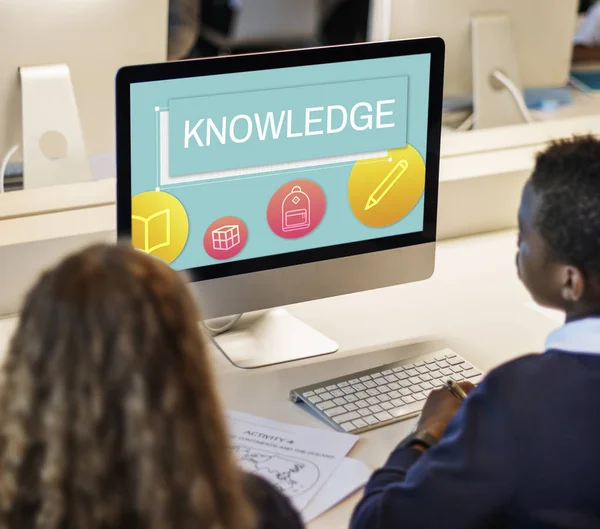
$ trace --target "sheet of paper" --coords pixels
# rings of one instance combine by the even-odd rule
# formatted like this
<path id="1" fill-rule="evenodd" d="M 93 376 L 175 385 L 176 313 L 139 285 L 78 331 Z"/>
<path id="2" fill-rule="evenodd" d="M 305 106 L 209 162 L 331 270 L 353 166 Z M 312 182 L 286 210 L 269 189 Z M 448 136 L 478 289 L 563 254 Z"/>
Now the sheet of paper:
<path id="1" fill-rule="evenodd" d="M 330 478 L 319 492 L 310 502 L 302 513 L 302 517 L 305 524 L 307 524 L 350 496 L 361 488 L 365 486 L 372 472 L 372 471 L 364 462 L 350 458 L 345 458 L 338 467 Z"/>
<path id="2" fill-rule="evenodd" d="M 534 310 L 542 314 L 548 318 L 558 323 L 563 324 L 565 323 L 565 316 L 563 312 L 557 310 L 544 308 L 538 305 L 534 302 L 529 302 L 524 305 L 529 309 Z"/>
<path id="3" fill-rule="evenodd" d="M 257 474 L 270 482 L 290 499 L 298 511 L 302 511 L 328 480 L 357 441 L 358 436 L 331 431 L 298 426 L 269 420 L 243 413 L 230 411 L 227 415 L 231 444 L 242 468 L 251 473 Z"/>

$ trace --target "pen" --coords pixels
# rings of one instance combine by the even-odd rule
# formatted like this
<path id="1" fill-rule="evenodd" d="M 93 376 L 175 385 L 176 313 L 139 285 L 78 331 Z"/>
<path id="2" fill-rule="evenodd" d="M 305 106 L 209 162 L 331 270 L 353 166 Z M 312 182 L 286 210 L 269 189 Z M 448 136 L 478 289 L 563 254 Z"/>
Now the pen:
<path id="1" fill-rule="evenodd" d="M 448 380 L 445 385 L 448 390 L 457 398 L 462 401 L 466 399 L 467 395 L 456 382 L 452 380 Z"/>
<path id="2" fill-rule="evenodd" d="M 365 206 L 365 211 L 366 211 L 377 205 L 393 187 L 408 168 L 408 162 L 403 159 L 396 163 L 396 164 L 379 184 L 369 197 Z"/>

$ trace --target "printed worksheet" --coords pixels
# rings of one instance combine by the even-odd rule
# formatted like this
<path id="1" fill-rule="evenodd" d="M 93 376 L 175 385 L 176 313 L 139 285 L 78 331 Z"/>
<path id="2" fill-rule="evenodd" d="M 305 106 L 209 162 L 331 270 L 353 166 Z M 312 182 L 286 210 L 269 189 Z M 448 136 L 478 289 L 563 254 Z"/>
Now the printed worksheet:
<path id="1" fill-rule="evenodd" d="M 302 511 L 328 480 L 357 441 L 358 437 L 353 435 L 277 422 L 238 412 L 228 412 L 228 421 L 231 444 L 243 469 L 251 473 L 257 474 L 270 482 L 289 498 L 298 511 Z"/>

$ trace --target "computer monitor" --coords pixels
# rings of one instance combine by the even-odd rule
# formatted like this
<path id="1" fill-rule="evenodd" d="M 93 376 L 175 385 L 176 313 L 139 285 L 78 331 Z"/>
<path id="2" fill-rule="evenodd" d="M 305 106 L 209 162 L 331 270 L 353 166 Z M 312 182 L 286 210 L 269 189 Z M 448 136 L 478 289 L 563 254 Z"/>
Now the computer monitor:
<path id="1" fill-rule="evenodd" d="M 434 268 L 443 78 L 443 40 L 433 38 L 216 58 L 123 68 L 117 76 L 117 222 L 119 235 L 132 241 L 135 247 L 167 262 L 176 270 L 188 272 L 201 302 L 204 317 L 211 319 L 384 287 L 429 278 Z M 233 332 L 221 335 L 218 342 L 232 362 L 241 367 L 254 367 L 337 351 L 337 345 L 279 308 L 252 315 Z"/>
<path id="2" fill-rule="evenodd" d="M 545 88 L 565 86 L 568 82 L 573 46 L 573 38 L 577 22 L 578 0 L 372 0 L 369 28 L 371 40 L 380 40 L 421 37 L 429 35 L 440 35 L 447 45 L 446 60 L 445 97 L 450 98 L 473 98 L 476 127 L 483 128 L 520 123 L 525 121 L 522 97 L 519 102 L 514 98 L 524 88 Z M 500 72 L 500 77 L 494 77 L 495 72 Z"/>
<path id="3" fill-rule="evenodd" d="M 115 153 L 114 78 L 118 69 L 127 64 L 151 63 L 167 59 L 168 0 L 101 0 L 87 1 L 65 0 L 3 0 L 0 10 L 0 142 L 0 162 L 14 146 L 19 147 L 11 161 L 25 160 L 25 187 L 35 187 L 57 183 L 67 183 L 69 178 L 78 178 L 68 161 L 90 154 Z M 48 137 L 47 147 L 37 145 L 46 132 L 62 134 L 63 156 L 49 162 L 46 157 L 60 154 L 60 139 L 52 146 L 52 135 Z M 24 119 L 26 136 L 22 137 Z M 76 164 L 83 174 L 86 169 Z"/>

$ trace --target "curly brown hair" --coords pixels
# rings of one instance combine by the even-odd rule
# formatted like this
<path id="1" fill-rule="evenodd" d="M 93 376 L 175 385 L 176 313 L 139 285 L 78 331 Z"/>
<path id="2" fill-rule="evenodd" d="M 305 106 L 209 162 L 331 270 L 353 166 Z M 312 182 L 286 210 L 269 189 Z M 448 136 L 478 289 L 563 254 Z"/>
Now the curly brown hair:
<path id="1" fill-rule="evenodd" d="M 199 314 L 183 280 L 164 263 L 125 246 L 98 245 L 71 256 L 41 277 L 28 295 L 1 374 L 0 389 L 0 529 L 253 529 L 256 516 L 243 490 L 242 477 L 230 453 L 222 411 L 216 392 L 206 348 L 198 326 Z"/>

